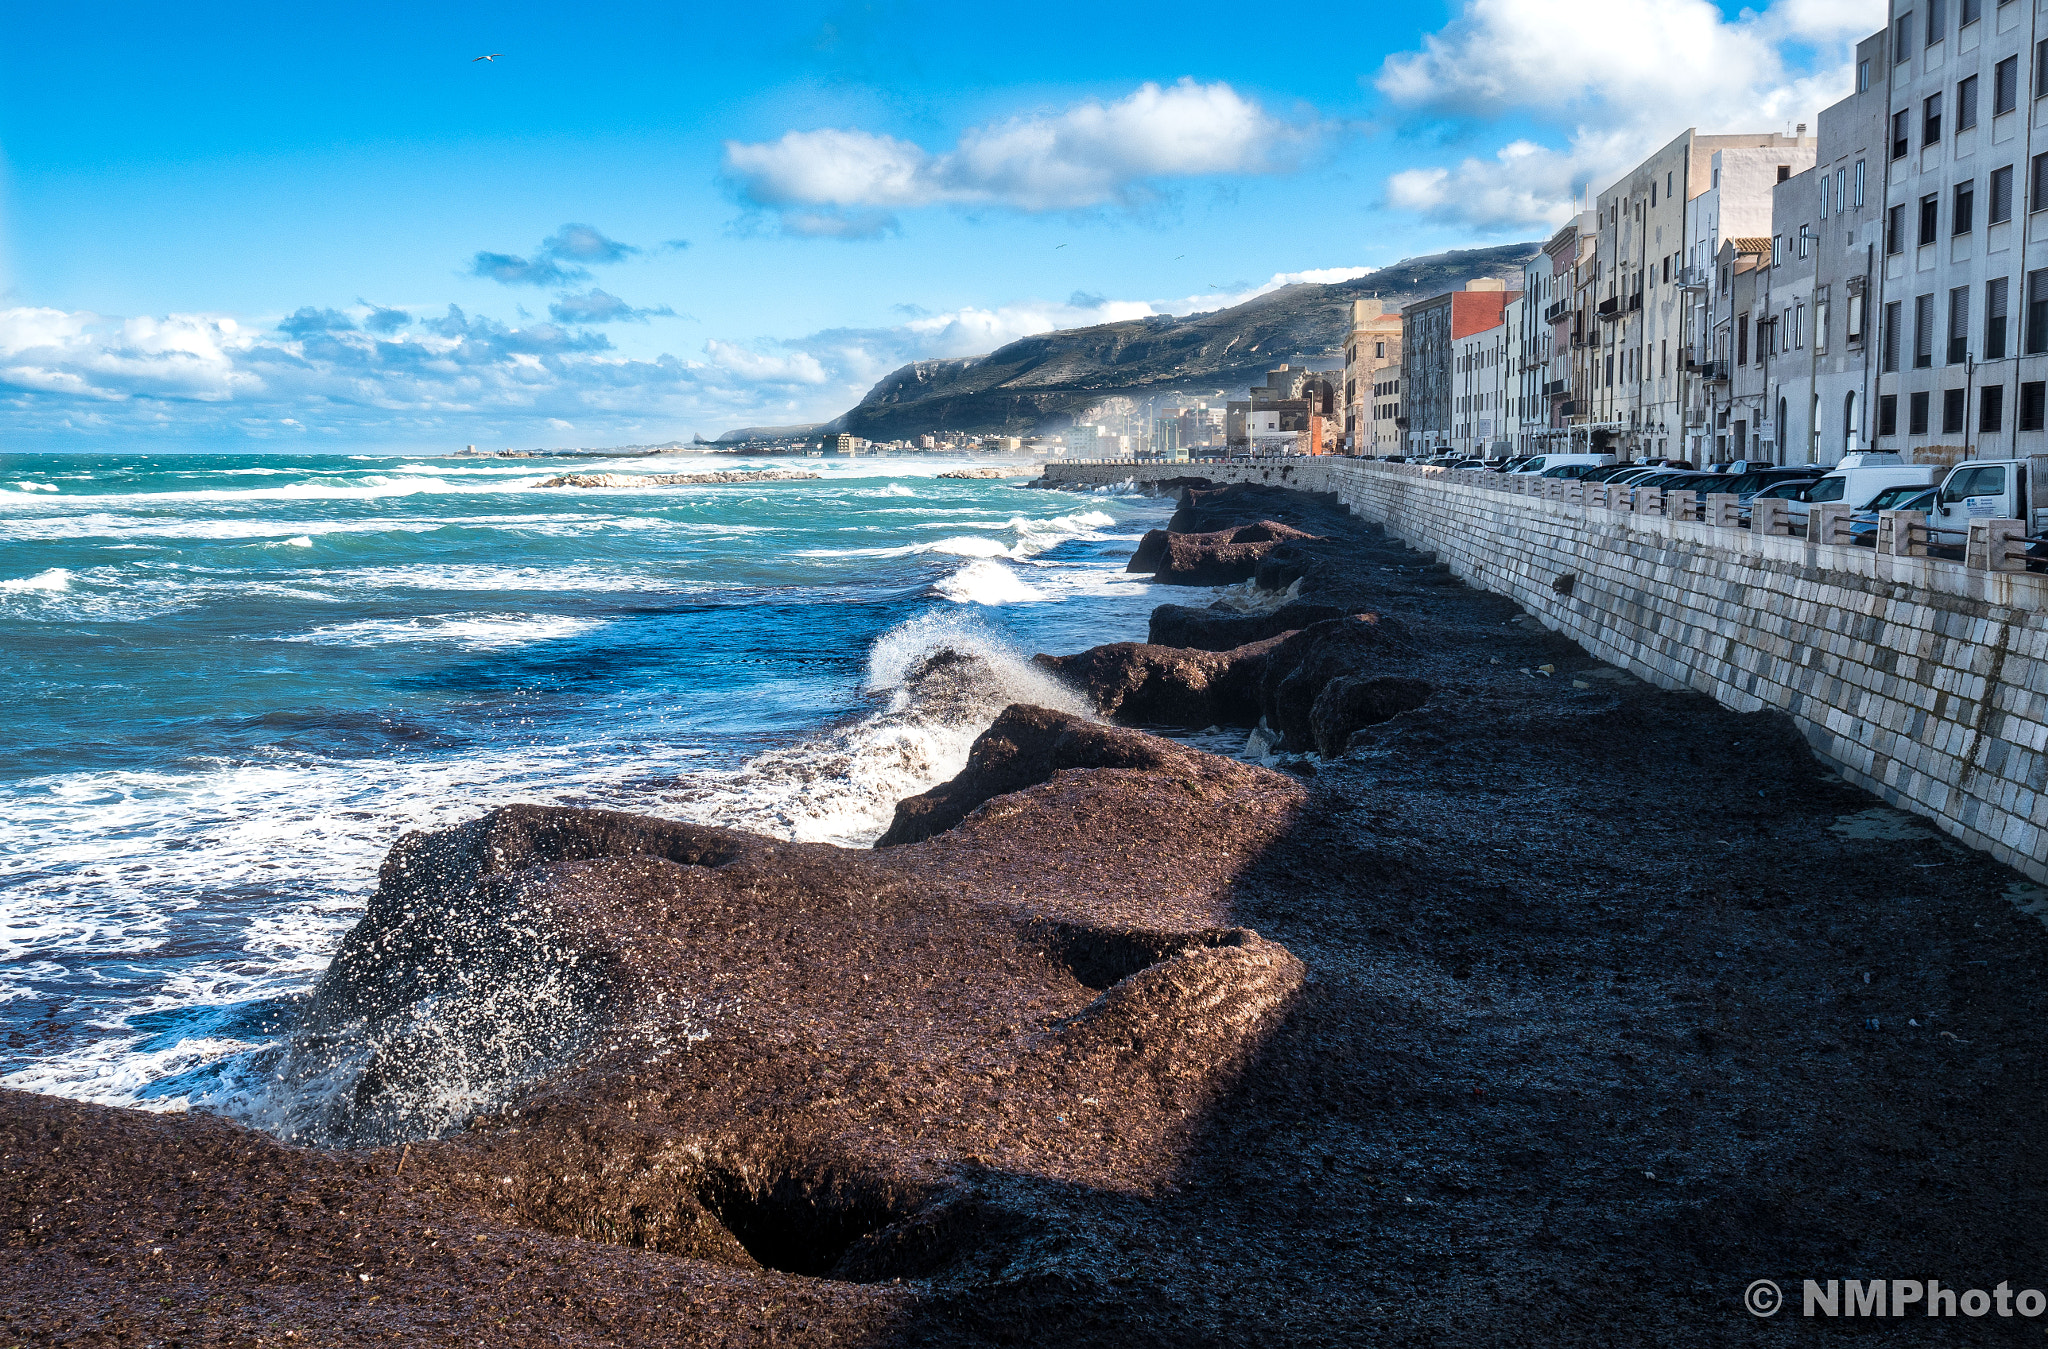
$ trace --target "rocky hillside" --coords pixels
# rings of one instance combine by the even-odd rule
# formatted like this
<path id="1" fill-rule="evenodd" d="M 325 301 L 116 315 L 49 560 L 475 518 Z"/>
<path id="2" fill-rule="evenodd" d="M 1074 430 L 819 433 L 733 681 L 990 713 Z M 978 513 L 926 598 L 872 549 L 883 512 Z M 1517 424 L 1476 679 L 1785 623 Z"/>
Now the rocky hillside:
<path id="1" fill-rule="evenodd" d="M 1411 258 L 1347 283 L 1291 285 L 1230 308 L 1182 317 L 1162 316 L 1045 333 L 1018 340 L 988 355 L 917 362 L 904 366 L 878 383 L 857 406 L 829 425 L 875 441 L 946 431 L 1021 434 L 1054 429 L 1098 400 L 1117 395 L 1141 397 L 1168 392 L 1240 391 L 1280 363 L 1340 363 L 1348 303 L 1375 295 L 1395 308 L 1488 275 L 1511 279 L 1538 244 L 1521 243 Z"/>

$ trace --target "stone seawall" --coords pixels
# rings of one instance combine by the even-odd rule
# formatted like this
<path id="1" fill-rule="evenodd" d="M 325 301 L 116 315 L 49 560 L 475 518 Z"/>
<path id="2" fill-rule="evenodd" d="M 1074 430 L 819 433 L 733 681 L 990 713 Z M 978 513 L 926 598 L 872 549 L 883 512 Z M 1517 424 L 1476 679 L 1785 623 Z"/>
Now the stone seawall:
<path id="1" fill-rule="evenodd" d="M 1595 655 L 1663 687 L 1698 689 L 1738 712 L 1772 707 L 1790 714 L 1819 756 L 1856 784 L 2039 881 L 2048 882 L 2048 575 L 1967 568 L 1958 563 L 1822 544 L 1579 501 L 1516 494 L 1493 476 L 1332 458 L 1244 464 L 1056 463 L 1047 466 L 1047 484 L 1092 485 L 1196 475 L 1335 493 L 1349 508 L 1438 559 L 1469 584 L 1503 594 Z"/>

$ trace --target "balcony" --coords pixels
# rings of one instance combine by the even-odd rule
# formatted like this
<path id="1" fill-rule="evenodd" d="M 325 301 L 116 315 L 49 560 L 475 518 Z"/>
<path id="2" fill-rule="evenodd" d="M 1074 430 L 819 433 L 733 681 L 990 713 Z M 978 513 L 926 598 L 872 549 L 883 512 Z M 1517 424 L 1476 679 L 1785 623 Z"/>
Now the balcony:
<path id="1" fill-rule="evenodd" d="M 1620 318 L 1622 313 L 1620 298 L 1611 297 L 1599 302 L 1595 309 L 1595 317 L 1602 321 L 1611 321 Z"/>
<path id="2" fill-rule="evenodd" d="M 1552 304 L 1544 310 L 1542 320 L 1545 324 L 1554 325 L 1562 321 L 1571 311 L 1571 307 L 1568 301 L 1560 301 Z"/>
<path id="3" fill-rule="evenodd" d="M 1583 415 L 1587 410 L 1585 401 L 1567 401 L 1559 404 L 1556 410 L 1559 415 L 1566 416 Z"/>
<path id="4" fill-rule="evenodd" d="M 1580 331 L 1574 331 L 1571 336 L 1570 341 L 1571 348 L 1582 348 L 1586 346 L 1587 342 L 1584 333 Z"/>
<path id="5" fill-rule="evenodd" d="M 1556 398 L 1569 397 L 1570 391 L 1570 382 L 1567 378 L 1548 382 L 1543 387 L 1543 395 L 1548 398 Z"/>
<path id="6" fill-rule="evenodd" d="M 1679 269 L 1675 282 L 1682 290 L 1705 291 L 1711 289 L 1711 278 L 1707 269 L 1696 266 L 1686 266 Z"/>
<path id="7" fill-rule="evenodd" d="M 1706 377 L 1710 382 L 1723 383 L 1728 382 L 1730 377 L 1728 360 L 1723 359 L 1710 361 L 1703 367 Z"/>

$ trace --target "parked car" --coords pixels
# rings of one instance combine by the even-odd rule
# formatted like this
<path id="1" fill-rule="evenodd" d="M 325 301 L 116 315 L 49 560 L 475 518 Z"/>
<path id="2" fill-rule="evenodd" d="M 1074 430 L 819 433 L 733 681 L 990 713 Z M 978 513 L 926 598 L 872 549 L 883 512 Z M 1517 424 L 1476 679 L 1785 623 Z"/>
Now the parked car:
<path id="1" fill-rule="evenodd" d="M 1542 474 L 1553 468 L 1575 464 L 1590 468 L 1614 464 L 1617 458 L 1611 454 L 1571 453 L 1557 453 L 1531 456 L 1518 467 L 1510 471 L 1519 474 Z"/>
<path id="2" fill-rule="evenodd" d="M 1885 511 L 1898 510 L 1931 511 L 1938 490 L 1934 486 L 1918 487 L 1902 485 L 1884 489 L 1862 510 L 1855 512 L 1850 518 L 1850 543 L 1875 547 L 1880 513 Z"/>
<path id="3" fill-rule="evenodd" d="M 1581 475 L 1581 481 L 1591 483 L 1611 481 L 1622 475 L 1639 470 L 1642 466 L 1632 463 L 1618 463 L 1594 468 Z"/>
<path id="4" fill-rule="evenodd" d="M 1717 487 L 1717 491 L 1736 495 L 1745 507 L 1759 491 L 1787 482 L 1800 483 L 1810 482 L 1822 476 L 1828 471 L 1825 465 L 1797 465 L 1753 470 L 1737 475 L 1731 475 Z"/>
<path id="5" fill-rule="evenodd" d="M 1485 461 L 1474 458 L 1457 461 L 1451 466 L 1457 470 L 1487 471 L 1488 466 Z"/>

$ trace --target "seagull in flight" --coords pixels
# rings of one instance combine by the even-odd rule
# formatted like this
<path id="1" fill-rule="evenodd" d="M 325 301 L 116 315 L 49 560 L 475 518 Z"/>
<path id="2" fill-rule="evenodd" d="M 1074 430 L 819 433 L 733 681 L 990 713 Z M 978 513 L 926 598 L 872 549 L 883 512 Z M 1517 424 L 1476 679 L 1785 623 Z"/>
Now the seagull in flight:
<path id="1" fill-rule="evenodd" d="M 1056 246 L 1054 251 L 1058 251 L 1058 249 L 1062 249 L 1069 245 L 1063 243 L 1063 244 Z"/>
<path id="2" fill-rule="evenodd" d="M 472 64 L 478 61 L 490 62 L 494 62 L 497 57 L 503 53 L 493 53 L 491 54 L 483 55 L 473 58 Z"/>

